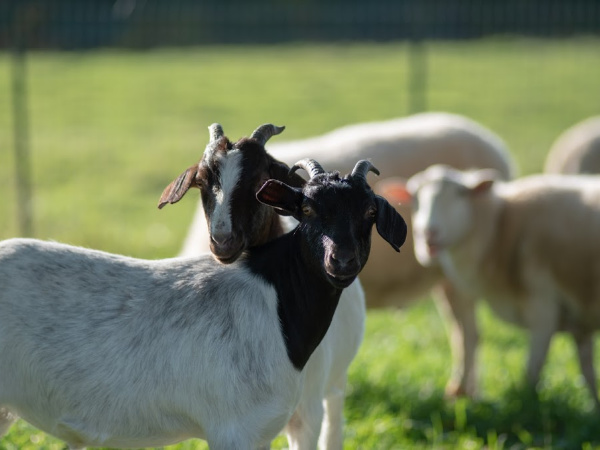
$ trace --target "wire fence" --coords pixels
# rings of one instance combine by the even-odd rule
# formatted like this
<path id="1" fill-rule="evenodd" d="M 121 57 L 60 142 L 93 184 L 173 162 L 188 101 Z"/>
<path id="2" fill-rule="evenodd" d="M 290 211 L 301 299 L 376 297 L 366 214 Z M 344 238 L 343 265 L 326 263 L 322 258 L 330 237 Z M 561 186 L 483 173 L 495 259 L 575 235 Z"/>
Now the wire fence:
<path id="1" fill-rule="evenodd" d="M 600 2 L 593 0 L 327 0 L 286 0 L 201 0 L 7 0 L 0 4 L 0 41 L 0 47 L 11 45 L 11 27 L 27 28 L 27 45 L 34 48 L 80 49 L 99 47 L 119 47 L 140 48 L 218 43 L 264 43 L 298 41 L 434 39 L 470 39 L 499 34 L 515 34 L 546 37 L 567 36 L 577 34 L 598 34 L 600 30 Z"/>
<path id="2" fill-rule="evenodd" d="M 516 35 L 543 38 L 557 38 L 586 35 L 600 36 L 600 2 L 596 0 L 507 0 L 503 1 L 487 0 L 261 0 L 249 2 L 241 0 L 85 0 L 9 0 L 0 3 L 0 47 L 11 54 L 12 74 L 11 89 L 19 231 L 23 235 L 34 234 L 31 201 L 31 189 L 27 76 L 27 51 L 84 51 L 100 48 L 114 48 L 140 50 L 159 47 L 173 47 L 215 44 L 249 44 L 253 43 L 369 41 L 383 42 L 404 40 L 409 43 L 408 62 L 408 113 L 428 110 L 429 72 L 426 43 L 433 40 L 469 40 L 498 35 Z"/>

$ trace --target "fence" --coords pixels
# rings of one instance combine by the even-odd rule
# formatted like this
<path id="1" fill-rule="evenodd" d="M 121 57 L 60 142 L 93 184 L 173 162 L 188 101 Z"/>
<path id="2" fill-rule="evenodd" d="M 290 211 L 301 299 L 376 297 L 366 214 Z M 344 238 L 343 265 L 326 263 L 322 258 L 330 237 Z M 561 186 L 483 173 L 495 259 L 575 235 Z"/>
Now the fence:
<path id="1" fill-rule="evenodd" d="M 12 109 L 20 234 L 33 235 L 31 204 L 31 178 L 29 166 L 29 132 L 27 78 L 27 52 L 31 49 L 39 50 L 82 51 L 99 48 L 145 49 L 164 46 L 169 47 L 215 44 L 279 43 L 284 42 L 395 41 L 404 40 L 410 43 L 408 55 L 408 113 L 429 109 L 427 100 L 429 73 L 426 43 L 432 40 L 463 40 L 495 35 L 515 34 L 542 38 L 600 34 L 600 3 L 596 0 L 551 1 L 535 0 L 480 1 L 472 0 L 367 0 L 242 1 L 210 0 L 197 1 L 187 0 L 14 0 L 0 3 L 0 48 L 12 53 Z"/>

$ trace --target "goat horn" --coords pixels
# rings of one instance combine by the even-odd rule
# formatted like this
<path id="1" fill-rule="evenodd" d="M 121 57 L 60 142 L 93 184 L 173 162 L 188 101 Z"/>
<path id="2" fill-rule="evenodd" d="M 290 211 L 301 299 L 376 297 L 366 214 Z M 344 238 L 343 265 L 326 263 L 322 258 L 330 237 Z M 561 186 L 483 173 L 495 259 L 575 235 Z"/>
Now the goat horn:
<path id="1" fill-rule="evenodd" d="M 305 170 L 309 173 L 311 180 L 315 176 L 319 174 L 325 173 L 325 171 L 319 163 L 313 159 L 306 158 L 297 162 L 290 168 L 289 173 L 290 175 L 297 170 L 301 168 Z"/>
<path id="2" fill-rule="evenodd" d="M 285 126 L 279 127 L 272 124 L 263 124 L 256 129 L 252 134 L 250 138 L 254 139 L 262 145 L 264 146 L 269 139 L 274 135 L 280 134 L 285 128 Z"/>
<path id="3" fill-rule="evenodd" d="M 374 167 L 370 160 L 359 160 L 356 164 L 350 176 L 353 177 L 360 177 L 366 180 L 366 174 L 370 171 L 377 175 L 381 175 L 378 169 Z"/>
<path id="4" fill-rule="evenodd" d="M 224 132 L 222 126 L 218 123 L 213 123 L 207 128 L 209 129 L 210 141 L 211 143 L 217 140 L 223 136 Z"/>

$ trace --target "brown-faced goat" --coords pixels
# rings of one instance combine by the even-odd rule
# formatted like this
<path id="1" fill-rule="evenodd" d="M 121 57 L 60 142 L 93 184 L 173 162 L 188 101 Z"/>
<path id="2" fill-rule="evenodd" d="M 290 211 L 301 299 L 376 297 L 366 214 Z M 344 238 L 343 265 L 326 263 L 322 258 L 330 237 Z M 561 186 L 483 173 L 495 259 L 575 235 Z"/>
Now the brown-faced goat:
<path id="1" fill-rule="evenodd" d="M 379 167 L 383 168 L 385 177 L 397 176 L 407 178 L 433 164 L 442 163 L 461 169 L 482 168 L 495 168 L 505 180 L 511 178 L 513 173 L 513 162 L 502 140 L 492 132 L 474 121 L 459 115 L 438 112 L 419 114 L 397 119 L 346 126 L 317 137 L 295 141 L 268 144 L 269 156 L 254 159 L 254 163 L 242 165 L 239 179 L 256 184 L 265 176 L 279 178 L 276 160 L 289 164 L 306 157 L 317 159 L 326 167 L 333 167 L 345 173 L 351 170 L 353 162 L 359 159 L 370 159 Z M 441 312 L 445 314 L 449 328 L 453 358 L 453 371 L 446 390 L 449 395 L 474 394 L 476 389 L 476 353 L 478 333 L 475 317 L 476 299 L 457 292 L 439 267 L 422 267 L 416 259 L 411 245 L 399 256 L 378 240 L 374 240 L 369 263 L 361 274 L 360 280 L 366 294 L 367 306 L 371 308 L 407 306 L 413 300 L 425 297 L 432 289 Z M 219 234 L 212 214 L 206 215 L 200 203 L 180 254 L 187 256 L 197 255 L 210 250 L 223 260 L 229 256 L 225 247 L 216 245 L 214 235 Z M 250 224 L 260 224 L 259 229 L 271 232 L 267 219 L 263 222 L 247 208 L 256 203 L 251 200 L 242 201 L 241 197 L 231 196 L 232 201 L 238 201 L 230 235 L 233 241 L 242 248 L 260 243 L 264 238 L 251 231 Z M 409 220 L 410 206 L 408 202 L 400 205 L 389 188 L 374 188 L 375 192 L 387 198 L 396 208 L 398 212 Z M 207 218 L 210 223 L 211 230 L 207 230 Z"/>
<path id="2" fill-rule="evenodd" d="M 159 207 L 176 202 L 192 187 L 200 188 L 206 217 L 211 235 L 210 249 L 221 262 L 231 263 L 250 247 L 261 245 L 280 236 L 289 223 L 283 224 L 274 209 L 258 201 L 253 193 L 267 178 L 275 178 L 295 186 L 302 186 L 306 181 L 294 173 L 290 173 L 286 165 L 277 161 L 265 151 L 264 145 L 270 137 L 281 132 L 284 128 L 266 124 L 256 129 L 249 138 L 245 138 L 233 143 L 226 138 L 220 125 L 214 124 L 209 127 L 210 140 L 200 162 L 188 169 L 166 188 L 159 203 Z M 364 292 L 357 278 L 343 293 L 327 333 L 308 361 L 302 394 L 296 411 L 285 429 L 291 449 L 315 449 L 319 440 L 322 449 L 341 449 L 343 445 L 343 411 L 348 369 L 359 348 L 364 333 L 365 313 Z"/>
<path id="3" fill-rule="evenodd" d="M 298 228 L 264 245 L 249 249 L 245 257 L 230 265 L 215 264 L 211 256 L 147 261 L 56 243 L 16 238 L 0 243 L 0 412 L 0 429 L 6 428 L 12 412 L 77 449 L 83 446 L 137 447 L 160 446 L 194 437 L 205 438 L 213 449 L 264 449 L 290 419 L 301 396 L 306 363 L 328 329 L 343 289 L 352 283 L 368 259 L 372 224 L 396 250 L 404 243 L 407 224 L 385 200 L 375 195 L 366 182 L 366 172 L 373 169 L 368 161 L 360 161 L 350 176 L 324 172 L 316 162 L 302 162 L 293 168 L 306 167 L 312 176 L 303 188 L 295 188 L 276 180 L 267 180 L 257 194 L 258 200 L 298 219 Z"/>

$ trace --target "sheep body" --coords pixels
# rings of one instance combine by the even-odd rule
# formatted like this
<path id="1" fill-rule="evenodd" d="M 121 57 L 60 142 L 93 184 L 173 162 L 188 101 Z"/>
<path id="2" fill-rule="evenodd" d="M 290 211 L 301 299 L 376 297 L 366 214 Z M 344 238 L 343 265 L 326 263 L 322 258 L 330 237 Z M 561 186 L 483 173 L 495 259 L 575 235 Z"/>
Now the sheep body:
<path id="1" fill-rule="evenodd" d="M 444 163 L 460 169 L 494 167 L 505 179 L 512 178 L 514 171 L 513 162 L 502 140 L 493 133 L 470 119 L 457 115 L 445 113 L 425 113 L 393 120 L 347 126 L 318 137 L 289 142 L 268 144 L 268 150 L 276 159 L 291 164 L 301 157 L 317 158 L 324 166 L 345 173 L 352 169 L 351 164 L 355 157 L 370 158 L 382 171 L 382 176 L 409 177 L 435 163 Z M 412 250 L 412 237 L 409 233 L 407 249 L 398 256 L 378 240 L 373 240 L 369 263 L 361 273 L 360 280 L 366 295 L 367 307 L 402 307 L 434 290 L 438 306 L 447 318 L 453 353 L 453 373 L 447 387 L 447 393 L 451 395 L 474 394 L 476 387 L 475 353 L 478 337 L 475 319 L 475 299 L 460 296 L 445 279 L 439 267 L 424 268 L 417 261 Z M 196 211 L 180 254 L 186 256 L 196 255 L 210 250 L 210 236 L 201 202 Z M 374 190 L 394 204 L 398 212 L 405 217 L 410 216 L 410 205 L 398 203 L 403 199 L 395 199 L 385 184 L 375 185 Z"/>
<path id="2" fill-rule="evenodd" d="M 577 174 L 596 174 L 600 173 L 600 116 L 596 116 L 587 119 L 573 126 L 560 135 L 553 144 L 546 159 L 544 167 L 544 172 L 548 173 Z"/>
<path id="3" fill-rule="evenodd" d="M 582 370 L 594 399 L 598 402 L 592 355 L 592 334 L 600 325 L 600 267 L 597 262 L 600 251 L 600 243 L 596 238 L 600 223 L 600 183 L 592 177 L 538 175 L 503 183 L 494 183 L 494 175 L 487 171 L 461 172 L 442 166 L 435 166 L 409 179 L 407 187 L 416 200 L 412 223 L 417 255 L 424 265 L 438 261 L 457 288 L 471 295 L 486 298 L 494 312 L 506 321 L 525 327 L 532 334 L 526 378 L 531 384 L 536 385 L 553 335 L 560 330 L 572 333 L 577 345 Z"/>

